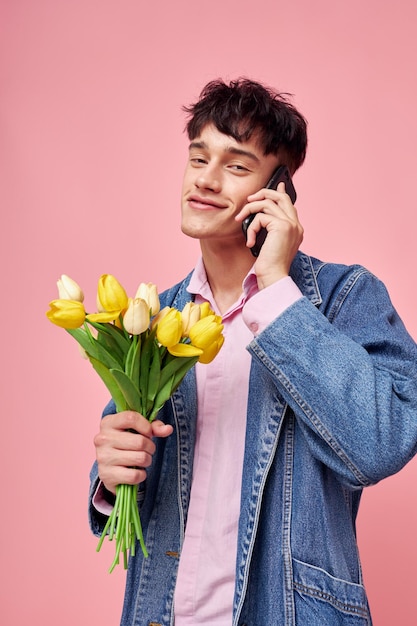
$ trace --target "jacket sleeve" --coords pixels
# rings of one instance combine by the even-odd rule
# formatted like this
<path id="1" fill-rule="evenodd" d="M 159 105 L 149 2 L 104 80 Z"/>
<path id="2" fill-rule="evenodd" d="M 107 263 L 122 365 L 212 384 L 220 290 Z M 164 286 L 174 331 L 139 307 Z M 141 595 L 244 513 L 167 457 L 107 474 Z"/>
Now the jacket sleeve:
<path id="1" fill-rule="evenodd" d="M 90 472 L 90 485 L 88 499 L 88 518 L 91 531 L 97 536 L 100 536 L 108 519 L 107 516 L 101 513 L 94 507 L 93 498 L 99 485 L 100 481 L 98 474 L 97 462 L 94 462 Z M 109 414 L 116 412 L 116 408 L 112 399 L 106 406 L 103 411 L 102 417 Z"/>
<path id="2" fill-rule="evenodd" d="M 320 310 L 305 297 L 293 304 L 277 318 L 250 344 L 249 349 L 255 359 L 272 377 L 279 393 L 292 409 L 314 456 L 337 472 L 345 484 L 356 489 L 372 484 L 400 470 L 417 453 L 417 347 L 394 309 L 384 285 L 368 271 L 358 272 L 357 279 L 338 284 Z"/>

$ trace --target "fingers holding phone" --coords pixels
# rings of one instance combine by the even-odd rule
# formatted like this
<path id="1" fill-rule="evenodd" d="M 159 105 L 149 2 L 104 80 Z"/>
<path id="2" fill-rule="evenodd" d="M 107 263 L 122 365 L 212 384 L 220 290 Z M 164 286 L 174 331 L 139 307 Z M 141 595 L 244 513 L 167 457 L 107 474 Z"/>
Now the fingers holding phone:
<path id="1" fill-rule="evenodd" d="M 287 193 L 294 205 L 297 196 L 288 167 L 285 165 L 281 165 L 276 168 L 266 186 L 266 189 L 278 190 Z M 253 256 L 257 257 L 264 242 L 267 234 L 266 228 L 262 226 L 256 233 L 256 240 L 251 249 Z M 242 223 L 242 228 L 246 241 L 250 235 L 249 227 L 256 216 L 257 210 L 245 218 Z M 265 200 L 267 196 L 264 195 L 264 190 L 261 190 L 255 194 L 253 194 L 247 199 L 251 202 Z M 259 212 L 263 210 L 263 206 L 259 208 Z M 252 209 L 257 209 L 252 204 Z M 271 199 L 274 200 L 274 194 Z"/>
<path id="2" fill-rule="evenodd" d="M 287 166 L 279 166 L 270 180 L 267 187 L 248 197 L 248 203 L 237 216 L 237 220 L 242 219 L 242 230 L 253 255 L 257 258 L 256 269 L 260 289 L 284 276 L 288 275 L 291 264 L 303 238 L 303 229 L 294 206 L 296 194 Z"/>

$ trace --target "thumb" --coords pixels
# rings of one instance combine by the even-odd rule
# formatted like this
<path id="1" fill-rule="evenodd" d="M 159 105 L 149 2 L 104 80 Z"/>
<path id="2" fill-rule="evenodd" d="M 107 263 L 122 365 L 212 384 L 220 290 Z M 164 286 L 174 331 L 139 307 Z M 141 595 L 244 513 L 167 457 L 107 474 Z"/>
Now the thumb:
<path id="1" fill-rule="evenodd" d="M 161 420 L 156 420 L 151 423 L 152 429 L 152 436 L 159 437 L 167 437 L 172 434 L 173 430 L 173 428 L 171 425 L 163 423 Z"/>

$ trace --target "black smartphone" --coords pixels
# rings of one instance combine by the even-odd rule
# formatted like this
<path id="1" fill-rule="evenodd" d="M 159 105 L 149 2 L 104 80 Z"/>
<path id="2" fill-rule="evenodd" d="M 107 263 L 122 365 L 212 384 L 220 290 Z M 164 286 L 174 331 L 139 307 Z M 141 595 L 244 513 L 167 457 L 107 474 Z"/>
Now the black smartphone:
<path id="1" fill-rule="evenodd" d="M 288 167 L 285 165 L 281 165 L 275 170 L 265 188 L 277 189 L 279 182 L 285 182 L 285 192 L 289 195 L 292 202 L 294 204 L 297 196 Z M 267 235 L 267 231 L 265 228 L 261 228 L 257 235 L 255 244 L 251 249 L 253 256 L 257 257 L 264 242 Z M 254 213 L 245 218 L 242 223 L 242 229 L 245 237 L 247 240 L 247 231 L 250 224 L 255 217 L 256 213 Z"/>

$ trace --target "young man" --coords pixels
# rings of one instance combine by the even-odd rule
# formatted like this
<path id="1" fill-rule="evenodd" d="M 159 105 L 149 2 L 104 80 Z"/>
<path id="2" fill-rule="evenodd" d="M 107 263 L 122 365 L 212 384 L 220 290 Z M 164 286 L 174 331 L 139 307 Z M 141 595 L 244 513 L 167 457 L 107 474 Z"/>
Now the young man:
<path id="1" fill-rule="evenodd" d="M 307 145 L 306 122 L 286 98 L 248 79 L 227 84 L 216 80 L 205 87 L 197 103 L 187 109 L 190 144 L 182 191 L 182 231 L 200 240 L 202 256 L 192 274 L 161 296 L 161 304 L 182 308 L 188 300 L 206 301 L 224 318 L 225 345 L 211 364 L 195 366 L 152 426 L 140 415 L 130 412 L 114 415 L 114 405 L 107 407 L 96 441 L 97 462 L 92 470 L 91 523 L 95 534 L 101 532 L 117 483 L 142 483 L 141 515 L 149 557 L 144 560 L 139 549 L 129 565 L 122 625 L 229 626 L 369 626 L 371 622 L 357 551 L 355 521 L 362 489 L 401 469 L 415 455 L 417 443 L 417 347 L 401 322 L 382 283 L 362 267 L 327 264 L 299 252 L 304 230 L 282 182 L 275 191 L 264 187 L 277 166 L 287 164 L 292 174 L 303 162 Z M 268 233 L 257 258 L 250 252 L 261 227 Z M 246 244 L 242 231 L 242 220 L 255 213 Z"/>

